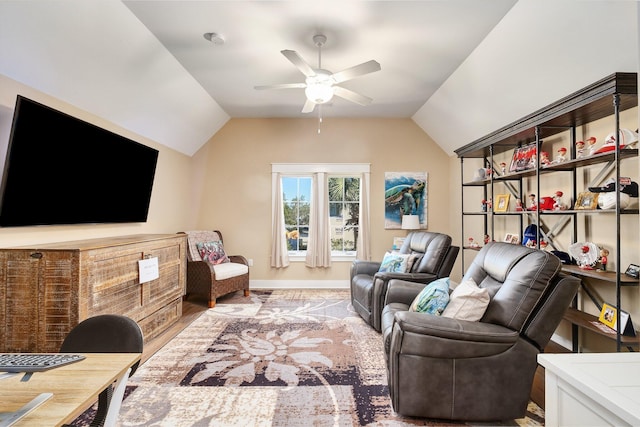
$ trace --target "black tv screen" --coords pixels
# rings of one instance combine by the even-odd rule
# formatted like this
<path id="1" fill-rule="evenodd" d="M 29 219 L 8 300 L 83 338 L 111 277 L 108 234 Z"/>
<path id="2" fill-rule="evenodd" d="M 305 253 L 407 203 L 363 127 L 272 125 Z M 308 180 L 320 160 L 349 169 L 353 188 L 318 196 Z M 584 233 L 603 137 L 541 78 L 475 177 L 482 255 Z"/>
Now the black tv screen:
<path id="1" fill-rule="evenodd" d="M 146 222 L 159 151 L 24 97 L 18 96 L 14 113 L 0 191 L 0 227 L 73 224 Z"/>

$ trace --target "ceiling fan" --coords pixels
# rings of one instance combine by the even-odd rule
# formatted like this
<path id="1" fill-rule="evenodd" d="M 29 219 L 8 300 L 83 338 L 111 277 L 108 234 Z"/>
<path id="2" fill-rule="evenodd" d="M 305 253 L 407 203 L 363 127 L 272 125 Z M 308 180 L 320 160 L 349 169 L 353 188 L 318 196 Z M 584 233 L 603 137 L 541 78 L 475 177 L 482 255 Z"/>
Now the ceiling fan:
<path id="1" fill-rule="evenodd" d="M 345 81 L 380 70 L 381 66 L 377 61 L 371 60 L 344 70 L 334 73 L 322 68 L 321 57 L 322 46 L 326 43 L 327 37 L 321 34 L 313 36 L 313 42 L 318 48 L 318 68 L 314 69 L 296 52 L 292 50 L 284 50 L 280 52 L 306 76 L 305 83 L 272 84 L 274 85 L 255 86 L 255 89 L 279 89 L 304 88 L 307 99 L 302 109 L 302 113 L 311 113 L 317 104 L 324 104 L 330 101 L 335 95 L 360 105 L 366 106 L 372 102 L 371 98 L 337 85 Z"/>

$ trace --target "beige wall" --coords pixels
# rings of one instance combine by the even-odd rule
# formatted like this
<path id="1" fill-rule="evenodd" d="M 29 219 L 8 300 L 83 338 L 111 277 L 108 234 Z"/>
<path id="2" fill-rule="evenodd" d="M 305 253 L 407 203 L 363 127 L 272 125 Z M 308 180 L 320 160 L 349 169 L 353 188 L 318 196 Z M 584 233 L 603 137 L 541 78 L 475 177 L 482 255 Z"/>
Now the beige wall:
<path id="1" fill-rule="evenodd" d="M 124 136 L 141 143 L 159 150 L 159 156 L 148 219 L 147 223 L 123 224 L 110 224 L 0 228 L 0 247 L 6 247 L 122 235 L 145 233 L 175 233 L 195 223 L 191 215 L 191 190 L 190 173 L 192 161 L 189 157 L 138 135 L 131 133 L 87 112 L 0 75 L 0 162 L 3 166 L 16 97 L 19 94 Z M 78 177 L 78 179 L 90 179 L 90 177 Z"/>
<path id="2" fill-rule="evenodd" d="M 458 192 L 458 187 L 449 186 L 449 157 L 411 119 L 325 119 L 319 136 L 317 132 L 318 119 L 232 119 L 195 155 L 190 158 L 56 99 L 0 75 L 0 127 L 10 127 L 16 95 L 20 94 L 160 150 L 148 222 L 139 224 L 55 226 L 0 228 L 0 246 L 5 247 L 140 233 L 168 233 L 197 228 L 216 228 L 223 232 L 228 252 L 242 254 L 253 260 L 252 281 L 266 285 L 275 281 L 325 281 L 329 284 L 347 286 L 350 262 L 337 262 L 329 269 L 310 269 L 296 262 L 286 269 L 271 269 L 269 263 L 271 228 L 271 163 L 294 162 L 371 163 L 371 222 L 373 259 L 380 259 L 391 246 L 393 237 L 405 235 L 405 230 L 384 230 L 384 173 L 388 171 L 428 172 L 428 230 L 450 233 L 449 199 L 452 191 Z M 6 150 L 8 132 L 0 133 L 0 153 Z"/>
<path id="3" fill-rule="evenodd" d="M 318 119 L 232 119 L 193 157 L 200 167 L 205 167 L 207 171 L 195 170 L 202 202 L 197 222 L 198 228 L 218 228 L 224 233 L 227 250 L 232 253 L 240 253 L 253 260 L 252 281 L 324 280 L 341 281 L 347 284 L 350 262 L 335 262 L 329 269 L 309 269 L 302 263 L 294 263 L 286 269 L 271 269 L 270 263 L 271 219 L 271 164 L 292 162 L 371 163 L 371 211 L 372 257 L 379 260 L 392 244 L 393 237 L 405 235 L 403 230 L 384 230 L 384 173 L 390 171 L 428 172 L 428 230 L 450 233 L 451 225 L 448 202 L 450 197 L 448 156 L 410 119 L 339 119 L 325 118 L 319 136 L 317 132 Z"/>
<path id="4" fill-rule="evenodd" d="M 269 268 L 271 221 L 271 164 L 291 162 L 371 163 L 371 210 L 372 258 L 379 260 L 390 247 L 394 236 L 403 236 L 404 230 L 384 230 L 384 173 L 388 171 L 426 171 L 428 175 L 428 229 L 450 234 L 457 245 L 463 240 L 461 229 L 460 159 L 449 157 L 410 119 L 325 119 L 321 133 L 317 134 L 317 119 L 232 119 L 191 158 L 112 124 L 102 119 L 0 75 L 0 156 L 4 156 L 16 95 L 21 94 L 157 149 L 160 153 L 148 222 L 143 224 L 54 226 L 15 228 L 0 228 L 0 246 L 5 247 L 140 233 L 171 233 L 192 228 L 218 228 L 224 233 L 227 248 L 230 253 L 240 253 L 253 260 L 252 282 L 258 285 L 283 284 L 302 287 L 305 283 L 347 286 L 350 262 L 337 262 L 329 269 L 308 269 L 301 263 L 294 263 L 287 269 Z M 635 320 L 640 317 L 638 287 L 623 288 L 623 303 Z M 634 217 L 623 237 L 623 247 L 637 248 L 638 224 Z M 601 142 L 611 124 L 605 121 L 583 128 L 584 139 L 594 133 Z M 587 349 L 611 350 L 611 343 L 591 335 L 582 336 Z M 607 244 L 610 233 L 596 223 L 588 237 L 601 244 Z M 636 108 L 622 115 L 623 126 L 637 128 L 638 113 Z M 570 338 L 569 326 L 562 324 L 557 338 L 567 346 Z M 453 280 L 460 280 L 462 270 L 460 256 L 451 275 Z M 610 286 L 597 288 L 604 298 L 610 300 L 615 289 Z M 622 265 L 637 261 L 635 253 L 627 251 L 623 257 Z M 566 144 L 564 136 L 547 141 L 555 146 Z M 465 233 L 481 239 L 481 232 L 468 228 Z M 624 171 L 637 178 L 637 169 Z M 556 190 L 555 181 L 546 191 Z M 500 229 L 496 234 L 498 240 L 505 230 Z M 472 200 L 465 203 L 467 208 L 473 204 Z M 595 312 L 585 304 L 584 310 Z"/>

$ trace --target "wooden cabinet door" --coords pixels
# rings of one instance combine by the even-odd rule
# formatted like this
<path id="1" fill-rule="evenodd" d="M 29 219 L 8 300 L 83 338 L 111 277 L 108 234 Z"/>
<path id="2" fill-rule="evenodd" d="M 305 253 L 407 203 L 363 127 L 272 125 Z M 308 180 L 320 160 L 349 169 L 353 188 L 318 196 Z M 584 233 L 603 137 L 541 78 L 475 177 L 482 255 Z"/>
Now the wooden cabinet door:
<path id="1" fill-rule="evenodd" d="M 41 251 L 13 250 L 0 252 L 0 299 L 2 306 L 0 312 L 2 352 L 58 352 L 60 344 L 68 332 L 77 322 L 77 310 L 73 309 L 77 304 L 77 276 L 76 271 L 77 257 L 66 251 Z"/>
<path id="2" fill-rule="evenodd" d="M 0 256 L 0 300 L 2 304 L 0 308 L 0 319 L 1 325 L 0 340 L 2 352 L 34 352 L 37 345 L 38 309 L 36 302 L 38 298 L 39 268 L 40 259 L 31 257 L 27 251 L 1 251 Z"/>

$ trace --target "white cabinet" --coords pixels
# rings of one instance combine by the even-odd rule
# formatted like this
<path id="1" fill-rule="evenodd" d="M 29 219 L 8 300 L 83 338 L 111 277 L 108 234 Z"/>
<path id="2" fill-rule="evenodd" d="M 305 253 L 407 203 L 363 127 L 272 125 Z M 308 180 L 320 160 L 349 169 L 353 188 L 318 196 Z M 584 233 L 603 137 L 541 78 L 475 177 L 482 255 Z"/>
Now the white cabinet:
<path id="1" fill-rule="evenodd" d="M 579 354 L 538 354 L 538 361 L 545 369 L 545 425 L 549 427 L 560 426 L 574 426 L 578 427 L 591 426 L 640 426 L 640 353 L 581 353 Z"/>

